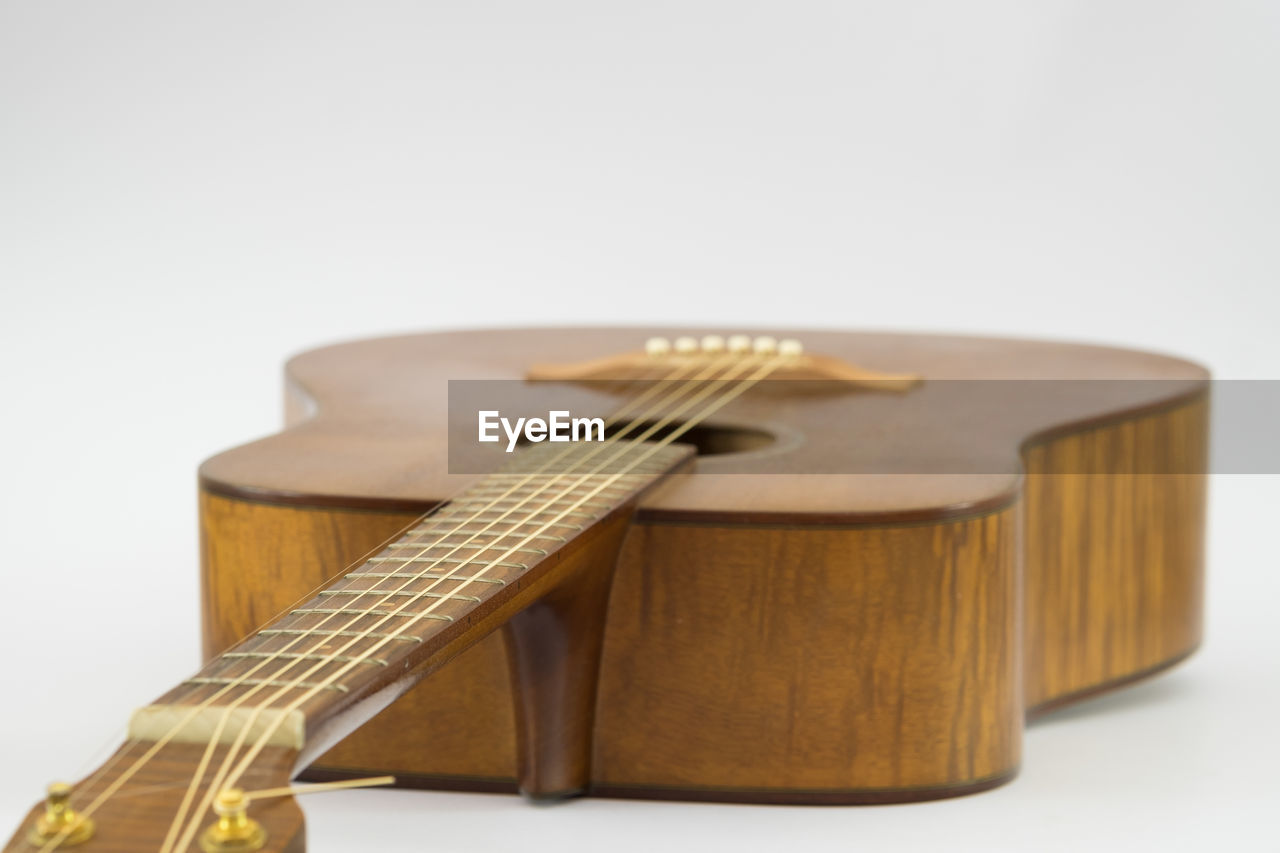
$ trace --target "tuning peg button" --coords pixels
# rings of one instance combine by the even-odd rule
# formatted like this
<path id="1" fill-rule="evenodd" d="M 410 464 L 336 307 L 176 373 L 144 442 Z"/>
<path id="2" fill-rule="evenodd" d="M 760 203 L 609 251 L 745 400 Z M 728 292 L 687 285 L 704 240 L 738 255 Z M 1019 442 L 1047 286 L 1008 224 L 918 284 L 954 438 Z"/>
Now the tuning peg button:
<path id="1" fill-rule="evenodd" d="M 72 789 L 68 784 L 57 782 L 48 786 L 44 814 L 38 819 L 28 834 L 27 841 L 34 846 L 43 847 L 56 839 L 58 848 L 78 845 L 90 839 L 94 833 L 95 825 L 92 819 L 81 816 L 71 808 L 69 802 Z"/>
<path id="2" fill-rule="evenodd" d="M 219 818 L 200 836 L 200 846 L 204 853 L 243 853 L 260 850 L 266 845 L 267 833 L 260 823 L 246 814 L 250 800 L 240 788 L 228 788 L 219 792 L 212 808 Z"/>

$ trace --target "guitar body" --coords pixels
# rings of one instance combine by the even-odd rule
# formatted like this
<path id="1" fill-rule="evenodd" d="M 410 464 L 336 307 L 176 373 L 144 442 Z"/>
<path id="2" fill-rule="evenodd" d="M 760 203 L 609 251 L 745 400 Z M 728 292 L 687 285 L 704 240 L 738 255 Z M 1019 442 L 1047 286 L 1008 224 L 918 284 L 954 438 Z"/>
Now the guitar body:
<path id="1" fill-rule="evenodd" d="M 1162 670 L 1189 655 L 1200 642 L 1208 405 L 1206 371 L 1180 359 L 1109 348 L 959 337 L 805 332 L 805 347 L 872 369 L 920 374 L 926 381 L 908 393 L 745 397 L 700 433 L 697 473 L 674 477 L 645 498 L 629 525 L 611 582 L 596 593 L 604 634 L 590 745 L 589 794 L 765 802 L 848 803 L 908 801 L 984 790 L 1013 777 L 1027 717 Z M 445 404 L 449 379 L 520 379 L 532 362 L 577 362 L 610 354 L 664 330 L 586 329 L 467 332 L 408 336 L 339 345 L 304 354 L 289 363 L 286 431 L 211 459 L 201 469 L 204 651 L 218 654 L 464 486 L 470 478 L 447 472 Z M 556 719 L 518 726 L 512 671 L 521 640 L 497 631 L 453 659 L 313 764 L 309 779 L 394 774 L 400 785 L 514 792 L 520 739 L 550 736 Z M 1142 380 L 1133 382 L 1007 382 L 1008 403 L 975 413 L 961 380 Z"/>

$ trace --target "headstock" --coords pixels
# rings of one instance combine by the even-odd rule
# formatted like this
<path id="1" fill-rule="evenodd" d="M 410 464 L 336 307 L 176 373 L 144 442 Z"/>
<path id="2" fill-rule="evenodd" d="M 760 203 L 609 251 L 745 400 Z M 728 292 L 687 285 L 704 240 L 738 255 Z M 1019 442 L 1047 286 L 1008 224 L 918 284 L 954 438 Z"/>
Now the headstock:
<path id="1" fill-rule="evenodd" d="M 44 853 L 72 849 L 86 853 L 194 853 L 301 853 L 305 847 L 304 818 L 288 785 L 297 753 L 292 749 L 266 747 L 238 781 L 235 790 L 210 793 L 209 784 L 227 749 L 220 746 L 201 767 L 206 750 L 201 744 L 170 743 L 157 750 L 152 742 L 130 741 L 92 775 L 73 786 L 52 786 L 46 801 L 35 806 L 3 850 L 7 853 Z M 193 796 L 188 795 L 192 778 L 201 775 Z M 184 810 L 187 818 L 174 820 Z M 199 808 L 210 799 L 212 807 Z"/>

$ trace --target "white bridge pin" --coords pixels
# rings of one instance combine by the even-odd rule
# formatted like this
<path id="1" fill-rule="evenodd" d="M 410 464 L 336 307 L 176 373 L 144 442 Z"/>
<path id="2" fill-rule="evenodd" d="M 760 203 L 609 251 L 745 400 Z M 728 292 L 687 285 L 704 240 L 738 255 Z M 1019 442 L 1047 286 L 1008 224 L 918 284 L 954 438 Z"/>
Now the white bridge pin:
<path id="1" fill-rule="evenodd" d="M 754 352 L 758 354 L 765 355 L 776 353 L 778 349 L 778 343 L 776 339 L 770 336 L 760 336 L 755 338 L 753 345 Z"/>
<path id="2" fill-rule="evenodd" d="M 648 356 L 657 356 L 664 355 L 670 352 L 671 348 L 671 344 L 666 338 L 660 337 L 651 337 L 645 343 L 645 351 Z"/>

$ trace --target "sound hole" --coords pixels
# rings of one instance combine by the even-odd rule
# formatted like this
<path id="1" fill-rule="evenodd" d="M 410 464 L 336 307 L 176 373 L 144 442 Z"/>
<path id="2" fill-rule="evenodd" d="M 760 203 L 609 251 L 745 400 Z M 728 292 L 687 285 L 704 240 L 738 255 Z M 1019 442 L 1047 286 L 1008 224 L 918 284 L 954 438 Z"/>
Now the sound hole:
<path id="1" fill-rule="evenodd" d="M 694 445 L 698 456 L 711 456 L 752 451 L 772 445 L 777 440 L 774 435 L 761 429 L 731 425 L 705 423 L 696 425 L 684 432 L 675 440 L 679 443 Z M 655 433 L 646 440 L 657 441 L 664 439 L 683 426 L 681 422 L 672 422 Z M 627 430 L 626 438 L 633 438 L 647 433 L 658 421 L 644 422 Z M 628 424 L 620 424 L 607 431 L 607 436 L 611 437 Z"/>

